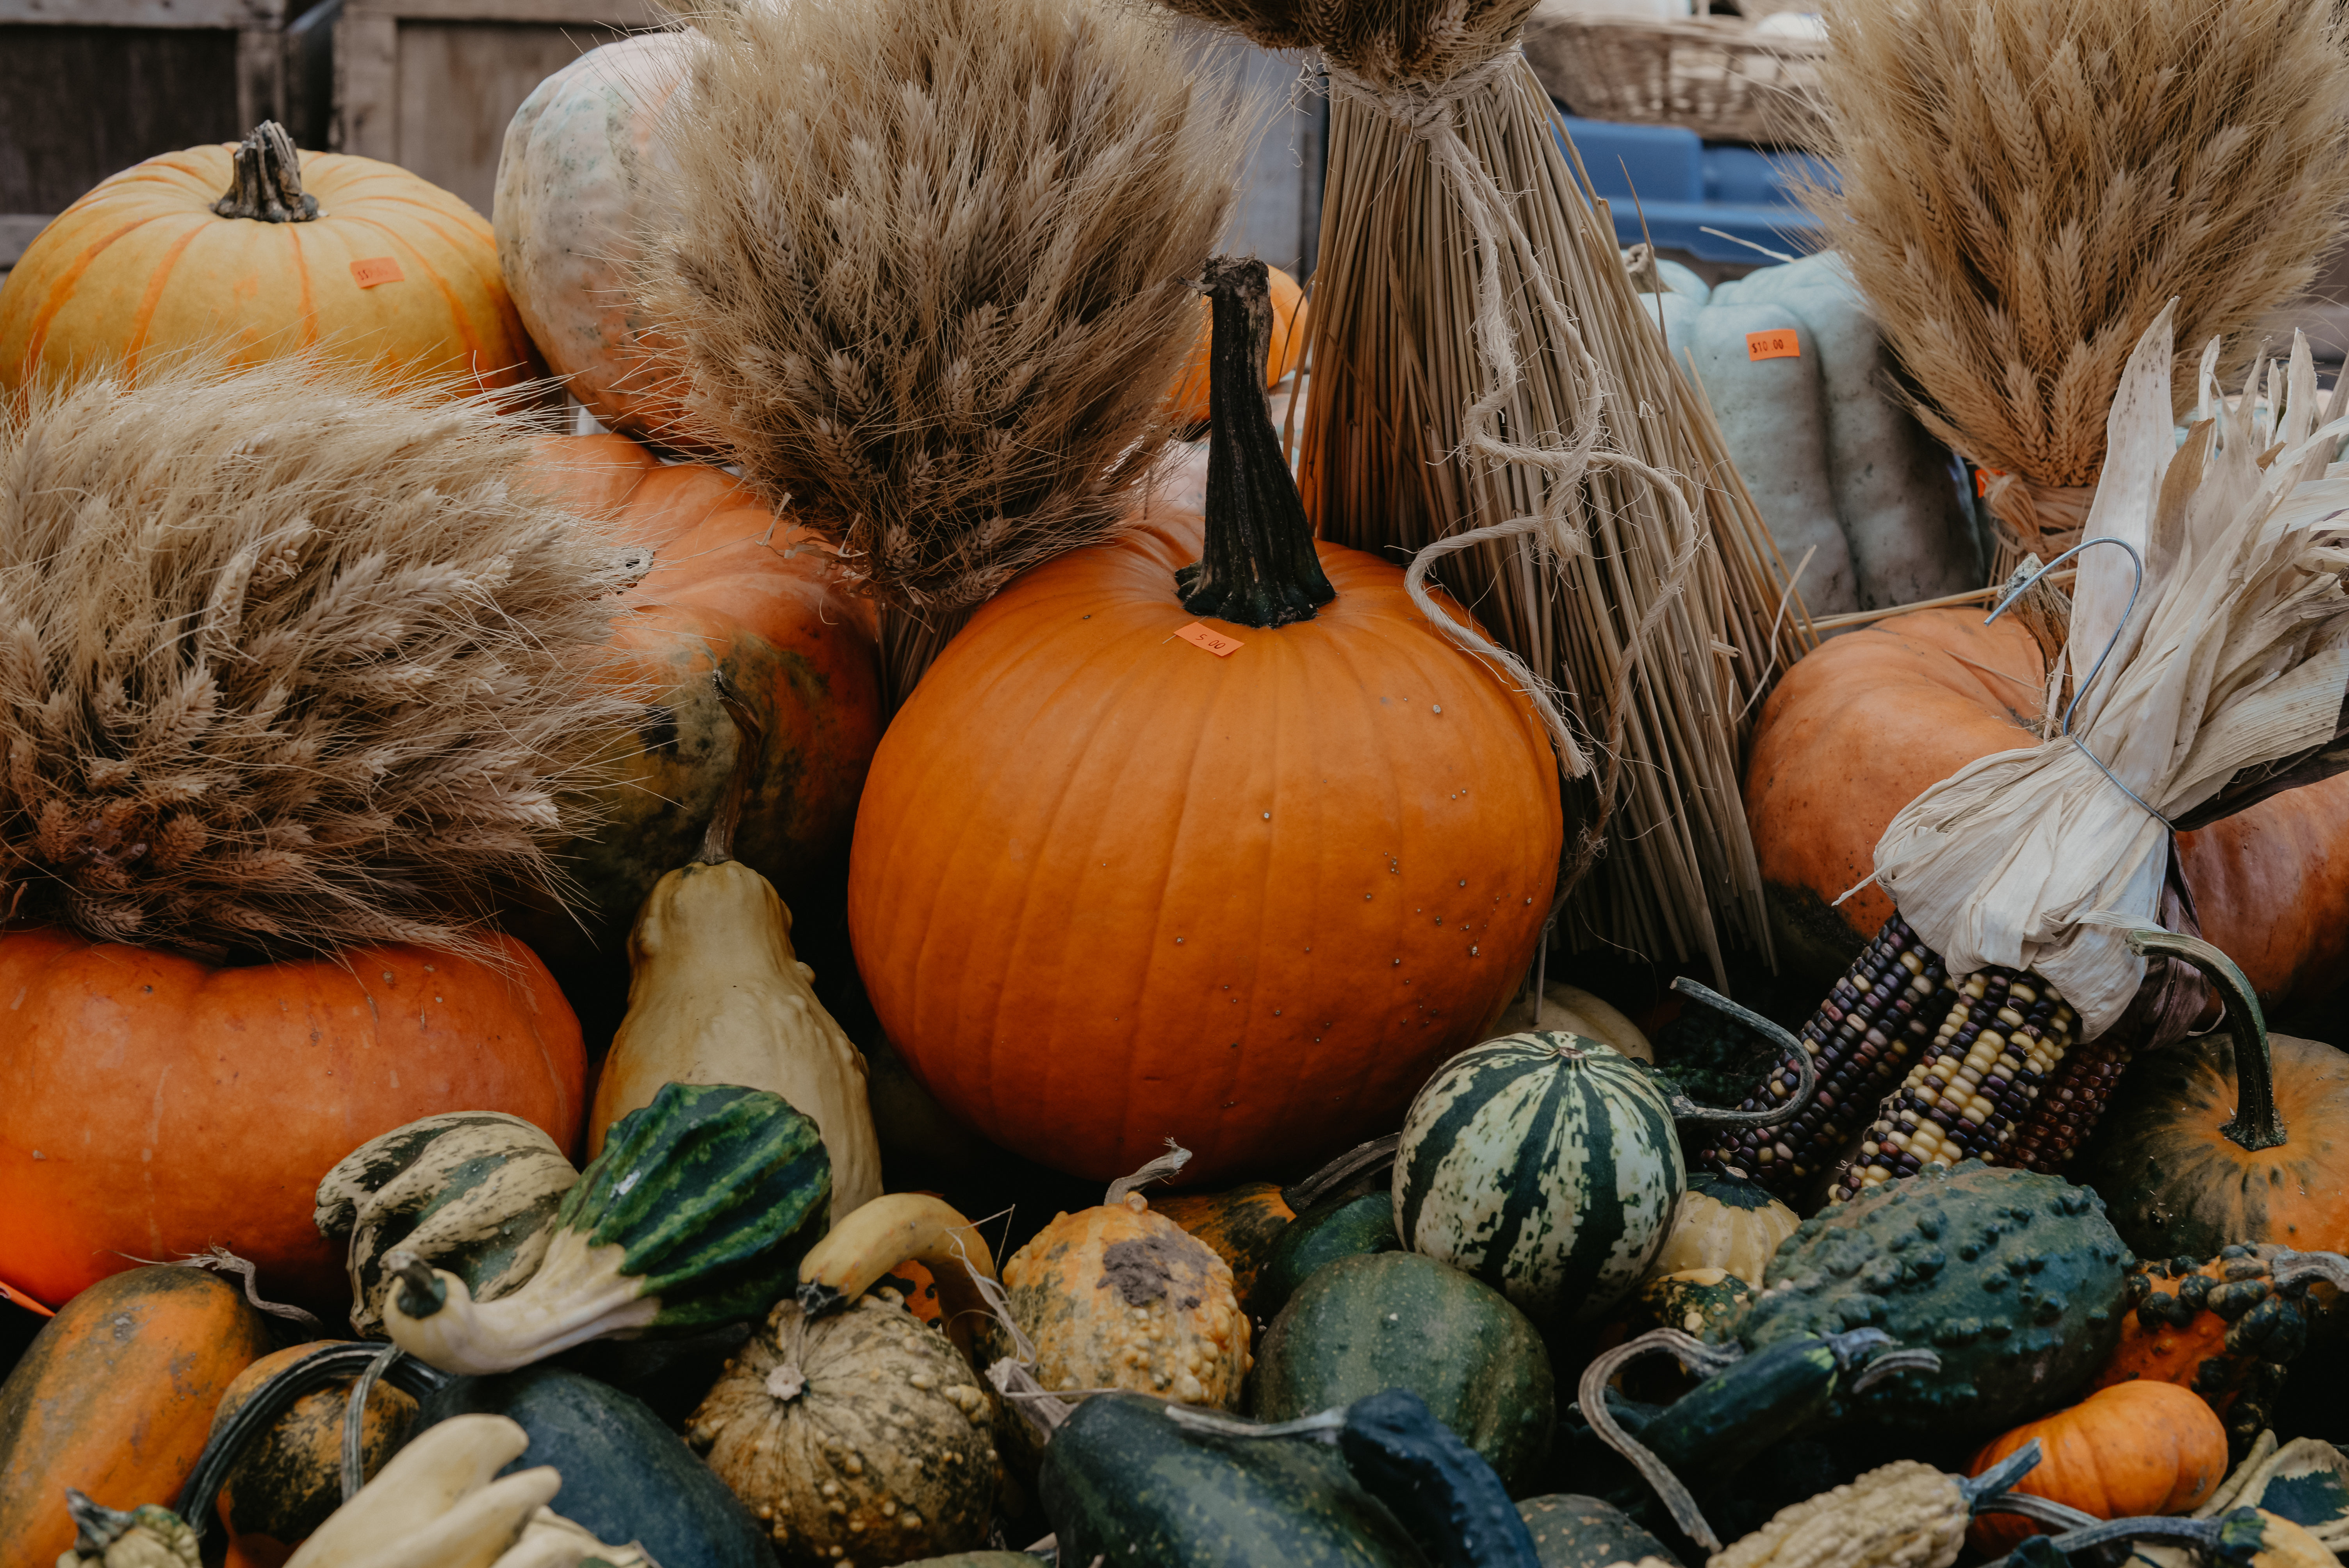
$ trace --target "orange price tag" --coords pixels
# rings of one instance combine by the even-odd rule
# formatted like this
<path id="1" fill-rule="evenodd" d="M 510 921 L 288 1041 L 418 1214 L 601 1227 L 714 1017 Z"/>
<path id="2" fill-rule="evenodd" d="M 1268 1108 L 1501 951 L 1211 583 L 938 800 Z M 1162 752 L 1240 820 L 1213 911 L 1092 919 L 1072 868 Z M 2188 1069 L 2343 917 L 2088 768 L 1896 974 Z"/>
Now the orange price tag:
<path id="1" fill-rule="evenodd" d="M 1800 356 L 1799 340 L 1795 331 L 1790 328 L 1746 334 L 1746 339 L 1750 361 L 1759 361 L 1771 358 Z"/>
<path id="2" fill-rule="evenodd" d="M 1242 646 L 1242 641 L 1210 630 L 1198 622 L 1195 622 L 1176 631 L 1175 635 L 1220 657 L 1226 657 Z"/>
<path id="3" fill-rule="evenodd" d="M 382 284 L 404 281 L 404 273 L 396 258 L 384 257 L 357 261 L 350 263 L 350 271 L 357 285 L 363 289 L 370 289 Z"/>

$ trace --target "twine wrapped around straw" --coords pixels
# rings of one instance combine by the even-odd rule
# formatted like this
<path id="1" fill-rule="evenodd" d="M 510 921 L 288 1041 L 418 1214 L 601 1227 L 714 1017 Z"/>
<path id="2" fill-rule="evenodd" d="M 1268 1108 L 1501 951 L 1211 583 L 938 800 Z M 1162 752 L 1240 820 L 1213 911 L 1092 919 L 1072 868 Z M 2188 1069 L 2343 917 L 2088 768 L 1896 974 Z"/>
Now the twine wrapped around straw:
<path id="1" fill-rule="evenodd" d="M 1583 820 L 1559 887 L 1577 905 L 1568 938 L 1720 962 L 1724 936 L 1769 950 L 1758 874 L 1739 804 L 1738 741 L 1762 691 L 1809 639 L 1765 527 L 1735 480 L 1710 412 L 1679 373 L 1626 275 L 1608 214 L 1569 160 L 1554 109 L 1517 46 L 1531 0 L 1431 0 L 1295 6 L 1274 0 L 1167 0 L 1269 46 L 1318 50 L 1332 92 L 1330 150 L 1311 327 L 1316 377 L 1302 444 L 1300 482 L 1323 537 L 1392 557 L 1409 555 L 1412 589 L 1433 620 L 1543 704 L 1563 772 L 1582 779 Z M 1431 575 L 1476 613 L 1489 637 L 1435 615 Z"/>
<path id="2" fill-rule="evenodd" d="M 2271 377 L 2271 410 L 2262 418 L 2248 387 L 2237 408 L 2215 393 L 2220 343 L 2210 342 L 2201 364 L 2203 417 L 2173 450 L 2171 311 L 2165 310 L 2136 346 L 2109 415 L 2106 459 L 2081 552 L 2067 655 L 2077 712 L 2042 743 L 1982 758 L 1922 794 L 1889 823 L 1875 851 L 1876 878 L 1953 974 L 2000 965 L 2038 971 L 2082 1014 L 2089 1038 L 2114 1026 L 2137 992 L 2146 966 L 2124 938 L 2127 927 L 2155 923 L 2173 827 L 2224 795 L 2237 810 L 2286 772 L 2302 783 L 2349 765 L 2339 745 L 2349 704 L 2349 471 L 2327 473 L 2348 427 L 2349 382 L 2323 401 L 2305 340 L 2297 336 L 2288 374 Z"/>

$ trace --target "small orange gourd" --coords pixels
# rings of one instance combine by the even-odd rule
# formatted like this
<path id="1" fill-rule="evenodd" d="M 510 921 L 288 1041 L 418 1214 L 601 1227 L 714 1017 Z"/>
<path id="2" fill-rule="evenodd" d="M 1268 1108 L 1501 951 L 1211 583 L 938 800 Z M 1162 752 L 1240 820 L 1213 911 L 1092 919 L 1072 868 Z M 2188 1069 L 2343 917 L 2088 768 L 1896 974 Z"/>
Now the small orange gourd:
<path id="1" fill-rule="evenodd" d="M 1173 1194 L 1155 1200 L 1152 1210 L 1210 1246 L 1231 1268 L 1237 1295 L 1246 1302 L 1275 1242 L 1297 1216 L 1278 1183 L 1250 1181 L 1223 1192 Z"/>
<path id="2" fill-rule="evenodd" d="M 1971 1461 L 1967 1473 L 1977 1476 L 2036 1438 L 2044 1457 L 2012 1490 L 2054 1500 L 2102 1519 L 2189 1512 L 2209 1497 L 2228 1473 L 2227 1433 L 2205 1401 L 2186 1389 L 2167 1382 L 2137 1381 L 2105 1387 L 2075 1406 L 2014 1429 L 1986 1445 Z M 2020 1515 L 1984 1512 L 1976 1518 L 1968 1535 L 1972 1546 L 1986 1556 L 1999 1556 L 2043 1528 Z"/>
<path id="3" fill-rule="evenodd" d="M 2129 1272 L 2134 1306 L 2124 1315 L 2121 1339 L 2096 1380 L 2099 1388 L 2137 1380 L 2161 1381 L 2191 1389 L 2226 1423 L 2232 1453 L 2240 1459 L 2268 1423 L 2268 1404 L 2282 1386 L 2288 1365 L 2305 1344 L 2309 1307 L 2304 1282 L 2277 1283 L 2273 1246 L 2230 1246 L 2206 1264 L 2188 1258 L 2142 1261 Z"/>
<path id="4" fill-rule="evenodd" d="M 0 1389 L 0 1563 L 6 1568 L 46 1568 L 74 1545 L 77 1529 L 67 1511 L 66 1491 L 70 1486 L 111 1507 L 129 1508 L 176 1496 L 204 1449 L 214 1409 L 235 1377 L 271 1348 L 266 1323 L 236 1284 L 194 1268 L 152 1265 L 116 1274 L 76 1295 L 44 1328 Z"/>

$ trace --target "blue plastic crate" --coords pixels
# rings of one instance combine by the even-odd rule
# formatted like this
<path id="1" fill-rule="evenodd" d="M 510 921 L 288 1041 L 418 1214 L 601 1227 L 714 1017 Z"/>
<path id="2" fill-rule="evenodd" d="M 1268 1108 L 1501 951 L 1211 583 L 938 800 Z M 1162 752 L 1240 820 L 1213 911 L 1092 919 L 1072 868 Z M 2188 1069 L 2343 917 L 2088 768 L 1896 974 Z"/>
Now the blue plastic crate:
<path id="1" fill-rule="evenodd" d="M 1597 192 L 1609 203 L 1619 244 L 1630 245 L 1647 237 L 1661 247 L 1684 251 L 1713 262 L 1761 262 L 1766 258 L 1755 247 L 1783 255 L 1800 255 L 1822 248 L 1818 224 L 1796 202 L 1795 192 L 1803 179 L 1833 180 L 1832 167 L 1811 156 L 1728 143 L 1707 143 L 1684 127 L 1637 125 L 1565 117 L 1566 129 Z"/>

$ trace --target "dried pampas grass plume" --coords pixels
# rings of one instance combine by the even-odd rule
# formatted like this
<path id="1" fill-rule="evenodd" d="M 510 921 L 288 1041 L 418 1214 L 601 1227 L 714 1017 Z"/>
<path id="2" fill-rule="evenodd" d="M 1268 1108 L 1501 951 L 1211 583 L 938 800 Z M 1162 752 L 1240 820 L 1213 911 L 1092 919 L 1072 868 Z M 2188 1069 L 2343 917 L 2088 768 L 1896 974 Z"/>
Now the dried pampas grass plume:
<path id="1" fill-rule="evenodd" d="M 2297 0 L 1825 0 L 1830 39 L 1820 78 L 1842 191 L 1816 197 L 1837 245 L 1923 396 L 1920 413 L 1935 434 L 1978 463 L 2046 487 L 2086 487 L 2102 470 L 2107 411 L 2134 345 L 2177 295 L 2175 387 L 2198 386 L 2196 355 L 2210 336 L 2228 337 L 2230 381 L 2256 349 L 2249 330 L 2305 286 L 2339 232 L 2349 188 L 2349 60 L 2331 5 Z"/>
<path id="2" fill-rule="evenodd" d="M 839 538 L 845 566 L 880 596 L 916 612 L 949 611 L 981 601 L 1018 570 L 1113 531 L 1167 439 L 1164 399 L 1199 327 L 1195 280 L 1227 219 L 1246 125 L 1234 93 L 1193 70 L 1170 28 L 1136 12 L 1075 0 L 792 0 L 697 14 L 690 71 L 663 132 L 678 172 L 674 226 L 649 248 L 643 294 L 683 352 L 695 389 L 688 403 L 771 503 L 792 502 Z"/>
<path id="3" fill-rule="evenodd" d="M 467 950 L 492 877 L 555 888 L 547 847 L 579 829 L 564 790 L 590 771 L 592 736 L 631 722 L 639 707 L 603 679 L 616 592 L 643 571 L 643 556 L 594 542 L 569 515 L 512 483 L 528 433 L 479 400 L 451 402 L 394 390 L 320 362 L 282 362 L 231 375 L 188 366 L 46 392 L 0 413 L 0 913 L 63 923 L 91 937 L 220 954 L 308 951 L 389 940 Z"/>

